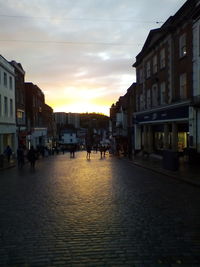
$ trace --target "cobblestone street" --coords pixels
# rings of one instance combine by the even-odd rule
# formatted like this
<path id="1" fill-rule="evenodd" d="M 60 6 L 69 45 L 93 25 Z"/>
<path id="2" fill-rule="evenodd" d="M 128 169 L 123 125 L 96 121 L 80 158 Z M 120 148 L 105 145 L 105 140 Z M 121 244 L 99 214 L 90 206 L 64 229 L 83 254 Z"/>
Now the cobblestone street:
<path id="1" fill-rule="evenodd" d="M 0 172 L 0 266 L 115 266 L 200 266 L 200 188 L 139 167 L 128 161 L 106 155 L 106 158 L 101 159 L 99 154 L 91 153 L 91 160 L 86 160 L 86 152 L 78 152 L 75 159 L 70 158 L 68 154 L 52 156 L 38 161 L 35 170 L 31 170 L 28 164 L 21 171 L 14 167 Z"/>

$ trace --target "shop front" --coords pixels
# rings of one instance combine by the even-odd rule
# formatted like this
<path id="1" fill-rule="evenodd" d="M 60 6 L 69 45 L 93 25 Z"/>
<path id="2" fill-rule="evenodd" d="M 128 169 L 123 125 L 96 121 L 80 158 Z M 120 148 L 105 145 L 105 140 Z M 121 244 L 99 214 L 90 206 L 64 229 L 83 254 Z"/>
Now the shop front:
<path id="1" fill-rule="evenodd" d="M 185 149 L 189 147 L 189 105 L 185 105 L 183 106 L 172 106 L 167 108 L 159 109 L 149 112 L 142 112 L 134 114 L 135 118 L 134 120 L 135 124 L 135 132 L 138 132 L 135 135 L 135 144 L 141 143 L 140 149 L 144 149 L 150 153 L 155 153 L 162 154 L 163 150 L 170 149 L 179 152 L 184 152 Z"/>

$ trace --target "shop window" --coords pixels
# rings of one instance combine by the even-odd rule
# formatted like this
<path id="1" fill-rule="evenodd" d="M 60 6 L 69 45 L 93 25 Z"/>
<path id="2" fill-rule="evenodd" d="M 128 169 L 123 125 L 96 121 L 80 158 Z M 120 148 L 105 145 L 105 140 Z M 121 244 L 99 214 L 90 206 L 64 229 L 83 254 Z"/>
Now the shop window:
<path id="1" fill-rule="evenodd" d="M 187 132 L 179 132 L 178 135 L 178 150 L 179 152 L 183 152 L 185 149 L 186 147 L 187 149 L 187 137 L 188 139 L 187 135 L 188 136 Z"/>
<path id="2" fill-rule="evenodd" d="M 184 57 L 187 53 L 186 44 L 186 34 L 182 34 L 179 39 L 179 56 L 180 58 Z"/>
<path id="3" fill-rule="evenodd" d="M 162 132 L 155 132 L 154 135 L 154 144 L 155 150 L 163 150 L 164 146 L 164 133 Z"/>

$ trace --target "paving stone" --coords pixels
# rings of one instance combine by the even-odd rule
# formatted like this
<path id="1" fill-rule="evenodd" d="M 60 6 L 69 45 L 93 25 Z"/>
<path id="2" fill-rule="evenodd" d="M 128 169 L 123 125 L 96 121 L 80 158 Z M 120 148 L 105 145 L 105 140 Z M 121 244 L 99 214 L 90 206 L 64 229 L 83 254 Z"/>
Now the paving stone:
<path id="1" fill-rule="evenodd" d="M 112 157 L 107 157 L 101 162 L 98 154 L 93 154 L 90 162 L 86 161 L 84 152 L 79 152 L 74 160 L 70 160 L 68 154 L 49 157 L 38 161 L 35 171 L 30 171 L 29 166 L 25 166 L 19 173 L 16 168 L 0 171 L 0 266 L 47 266 L 51 267 L 64 266 L 131 266 L 158 267 L 184 266 L 195 267 L 200 266 L 200 211 L 199 207 L 200 199 L 199 188 L 151 171 L 135 166 L 127 161 L 120 161 Z"/>

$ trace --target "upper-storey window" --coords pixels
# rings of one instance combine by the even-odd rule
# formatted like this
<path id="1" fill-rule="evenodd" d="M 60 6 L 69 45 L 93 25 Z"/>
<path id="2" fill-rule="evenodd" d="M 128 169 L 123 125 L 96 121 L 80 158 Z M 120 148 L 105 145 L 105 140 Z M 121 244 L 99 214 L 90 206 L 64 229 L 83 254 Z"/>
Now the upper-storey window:
<path id="1" fill-rule="evenodd" d="M 157 107 L 158 105 L 158 101 L 159 103 L 158 98 L 158 87 L 155 83 L 155 85 L 153 85 L 152 90 L 152 105 L 153 107 Z"/>
<path id="2" fill-rule="evenodd" d="M 4 97 L 4 115 L 7 116 L 8 116 L 8 98 L 6 97 Z"/>
<path id="3" fill-rule="evenodd" d="M 12 91 L 13 87 L 13 81 L 11 75 L 9 78 L 9 87 Z"/>
<path id="4" fill-rule="evenodd" d="M 179 57 L 181 58 L 187 54 L 186 43 L 186 35 L 185 33 L 181 35 L 179 39 Z"/>
<path id="5" fill-rule="evenodd" d="M 199 43 L 198 41 L 199 49 L 199 56 L 200 54 L 200 25 L 199 27 L 198 39 Z"/>
<path id="6" fill-rule="evenodd" d="M 14 100 L 10 99 L 10 117 L 13 117 L 13 101 Z"/>
<path id="7" fill-rule="evenodd" d="M 184 73 L 180 75 L 180 99 L 186 99 L 187 97 L 187 78 L 186 73 Z"/>
<path id="8" fill-rule="evenodd" d="M 7 73 L 4 72 L 4 86 L 7 87 Z"/>
<path id="9" fill-rule="evenodd" d="M 165 49 L 163 48 L 160 53 L 160 66 L 161 70 L 163 68 L 165 68 L 165 63 L 166 65 L 165 60 Z"/>
<path id="10" fill-rule="evenodd" d="M 147 109 L 151 108 L 151 91 L 149 88 L 147 91 Z"/>
<path id="11" fill-rule="evenodd" d="M 1 94 L 0 96 L 0 118 L 2 115 L 2 107 L 1 98 Z"/>
<path id="12" fill-rule="evenodd" d="M 166 92 L 166 86 L 165 82 L 162 82 L 160 85 L 160 104 L 162 105 L 166 103 L 166 96 L 165 98 Z"/>
<path id="13" fill-rule="evenodd" d="M 157 60 L 157 56 L 156 54 L 153 58 L 153 72 L 154 74 L 157 73 L 158 69 Z"/>
<path id="14" fill-rule="evenodd" d="M 142 83 L 143 81 L 143 69 L 140 69 L 139 72 L 139 82 Z"/>
<path id="15" fill-rule="evenodd" d="M 149 60 L 146 64 L 146 77 L 149 78 L 151 74 L 151 69 L 150 62 Z"/>

